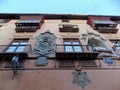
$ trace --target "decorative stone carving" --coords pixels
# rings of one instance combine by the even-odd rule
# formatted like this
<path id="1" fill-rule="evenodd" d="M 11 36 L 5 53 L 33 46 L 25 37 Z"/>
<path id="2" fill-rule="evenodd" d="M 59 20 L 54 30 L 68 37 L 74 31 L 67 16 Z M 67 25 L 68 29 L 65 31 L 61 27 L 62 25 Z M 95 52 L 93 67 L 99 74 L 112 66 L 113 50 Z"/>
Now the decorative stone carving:
<path id="1" fill-rule="evenodd" d="M 116 66 L 116 62 L 109 57 L 104 57 L 103 59 L 105 63 L 109 66 Z"/>
<path id="2" fill-rule="evenodd" d="M 108 44 L 106 39 L 102 37 L 101 36 L 91 32 L 87 31 L 87 33 L 82 35 L 82 37 L 83 39 L 86 44 L 87 45 L 91 45 L 89 46 L 88 47 L 89 51 L 100 51 L 99 55 L 98 56 L 98 57 L 102 57 L 107 56 L 112 57 L 118 59 L 120 58 L 119 54 L 118 54 L 115 52 L 113 50 Z"/>
<path id="3" fill-rule="evenodd" d="M 111 52 L 112 50 L 111 46 L 110 48 L 108 44 L 107 45 L 107 40 L 99 35 L 88 31 L 87 32 L 86 34 L 82 34 L 84 35 L 82 36 L 85 41 L 86 45 L 89 45 L 93 47 L 93 52 L 94 50 L 99 51 L 107 51 Z"/>
<path id="4" fill-rule="evenodd" d="M 48 64 L 48 62 L 47 57 L 38 57 L 38 58 L 35 63 L 36 66 L 44 66 Z"/>
<path id="5" fill-rule="evenodd" d="M 34 53 L 39 56 L 49 56 L 47 55 L 51 54 L 55 52 L 55 44 L 56 36 L 52 33 L 48 31 L 47 31 L 43 33 L 42 33 L 38 36 L 36 37 L 36 41 L 34 49 Z"/>
<path id="6" fill-rule="evenodd" d="M 89 78 L 88 77 L 86 72 L 82 72 L 81 70 L 79 71 L 77 71 L 73 72 L 73 84 L 77 84 L 79 86 L 84 90 L 85 86 L 87 86 L 90 82 Z"/>
<path id="7" fill-rule="evenodd" d="M 34 52 L 38 57 L 37 61 L 35 63 L 36 66 L 47 65 L 48 63 L 48 61 L 46 57 L 50 57 L 48 56 L 55 53 L 55 44 L 56 36 L 52 33 L 48 31 L 47 31 L 43 33 L 42 33 L 38 36 L 36 37 L 36 41 L 34 49 Z"/>

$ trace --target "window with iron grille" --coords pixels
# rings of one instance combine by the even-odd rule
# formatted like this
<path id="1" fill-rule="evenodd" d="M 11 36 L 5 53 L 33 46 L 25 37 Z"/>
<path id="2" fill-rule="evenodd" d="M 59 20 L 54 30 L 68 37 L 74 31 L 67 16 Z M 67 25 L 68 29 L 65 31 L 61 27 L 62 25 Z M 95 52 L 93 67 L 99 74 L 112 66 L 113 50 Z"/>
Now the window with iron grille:
<path id="1" fill-rule="evenodd" d="M 69 19 L 62 19 L 62 22 L 70 22 Z"/>

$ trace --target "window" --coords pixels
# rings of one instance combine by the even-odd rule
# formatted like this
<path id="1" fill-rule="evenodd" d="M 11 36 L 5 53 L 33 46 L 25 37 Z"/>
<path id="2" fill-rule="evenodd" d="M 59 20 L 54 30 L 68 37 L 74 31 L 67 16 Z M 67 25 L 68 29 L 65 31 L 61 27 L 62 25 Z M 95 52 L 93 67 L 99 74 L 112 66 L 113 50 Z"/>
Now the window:
<path id="1" fill-rule="evenodd" d="M 59 67 L 75 67 L 75 65 L 74 61 L 70 61 L 62 60 L 63 61 L 59 61 Z"/>
<path id="2" fill-rule="evenodd" d="M 90 60 L 88 61 L 80 61 L 80 66 L 83 67 L 97 67 L 96 62 L 94 60 Z"/>
<path id="3" fill-rule="evenodd" d="M 26 40 L 27 39 L 23 40 L 25 39 L 21 40 L 22 39 L 18 40 L 20 39 L 16 39 L 15 40 L 14 39 L 10 45 L 9 47 L 8 45 L 8 49 L 7 47 L 6 52 L 23 52 L 25 48 L 28 43 L 28 39 Z"/>
<path id="4" fill-rule="evenodd" d="M 62 22 L 69 22 L 69 19 L 62 19 Z"/>
<path id="5" fill-rule="evenodd" d="M 83 51 L 81 46 L 80 45 L 79 39 L 68 39 L 64 38 L 64 44 L 65 52 L 82 52 Z"/>

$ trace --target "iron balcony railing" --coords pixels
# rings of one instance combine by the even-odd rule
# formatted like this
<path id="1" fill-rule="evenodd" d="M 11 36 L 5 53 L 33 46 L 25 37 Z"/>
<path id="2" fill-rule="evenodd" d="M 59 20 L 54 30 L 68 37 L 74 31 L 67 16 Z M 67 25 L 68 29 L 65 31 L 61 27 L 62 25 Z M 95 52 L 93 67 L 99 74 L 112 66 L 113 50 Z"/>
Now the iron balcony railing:
<path id="1" fill-rule="evenodd" d="M 71 25 L 63 24 L 59 24 L 59 31 L 62 32 L 79 32 L 79 29 L 78 25 Z"/>
<path id="2" fill-rule="evenodd" d="M 68 44 L 64 45 L 57 44 L 56 47 L 56 52 L 95 52 L 93 51 L 94 47 L 95 46 L 85 45 L 69 45 L 71 44 L 66 45 Z"/>
<path id="3" fill-rule="evenodd" d="M 20 59 L 26 59 L 27 58 L 29 53 L 32 53 L 32 50 L 31 45 L 0 45 L 0 59 L 3 59 L 5 57 L 9 59 L 13 57 L 15 55 L 19 55 Z"/>
<path id="4" fill-rule="evenodd" d="M 98 52 L 94 51 L 93 52 L 93 47 L 88 45 L 56 45 L 56 58 L 59 59 L 72 59 L 76 60 L 81 59 L 96 59 L 98 55 Z"/>
<path id="5" fill-rule="evenodd" d="M 37 30 L 36 26 L 26 26 L 28 27 L 22 26 L 24 27 L 17 27 L 15 28 L 16 32 L 36 32 Z"/>
<path id="6" fill-rule="evenodd" d="M 97 32 L 98 31 L 101 33 L 117 33 L 118 32 L 118 28 L 114 27 L 98 27 L 98 28 Z"/>

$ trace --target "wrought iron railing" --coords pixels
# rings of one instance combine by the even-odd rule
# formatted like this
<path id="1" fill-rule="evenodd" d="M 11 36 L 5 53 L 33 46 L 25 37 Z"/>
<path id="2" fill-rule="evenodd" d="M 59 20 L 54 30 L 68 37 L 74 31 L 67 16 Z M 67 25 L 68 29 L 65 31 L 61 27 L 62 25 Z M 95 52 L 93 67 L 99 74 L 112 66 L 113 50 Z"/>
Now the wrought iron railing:
<path id="1" fill-rule="evenodd" d="M 0 53 L 31 53 L 32 51 L 31 45 L 0 45 Z M 17 47 L 21 46 L 25 47 L 24 50 L 19 52 L 20 51 L 16 52 L 16 51 L 11 52 L 7 52 L 5 51 L 9 48 L 7 47 L 11 47 L 9 46 L 13 47 Z"/>
<path id="2" fill-rule="evenodd" d="M 96 59 L 99 53 L 95 51 L 94 52 L 92 46 L 86 45 L 56 45 L 56 59 L 67 60 L 81 60 L 79 59 L 83 60 L 87 59 L 85 60 L 91 60 Z"/>
<path id="3" fill-rule="evenodd" d="M 78 25 L 71 25 L 63 24 L 59 24 L 59 31 L 62 32 L 78 32 L 79 30 L 79 29 Z"/>
<path id="4" fill-rule="evenodd" d="M 82 53 L 87 52 L 94 52 L 94 47 L 89 45 L 59 45 L 61 44 L 58 45 L 57 43 L 56 48 L 56 52 L 67 52 L 65 53 L 70 52 L 78 52 Z"/>
<path id="5" fill-rule="evenodd" d="M 98 31 L 101 33 L 117 33 L 118 32 L 118 28 L 114 27 L 98 27 Z"/>
<path id="6" fill-rule="evenodd" d="M 9 59 L 12 58 L 14 55 L 19 55 L 21 59 L 24 59 L 29 56 L 28 55 L 29 53 L 32 53 L 32 48 L 31 48 L 31 45 L 20 45 L 20 46 L 19 45 L 0 45 L 0 59 L 2 59 L 3 57 L 5 57 Z M 16 49 L 14 48 L 14 50 L 12 50 L 12 48 L 9 47 L 16 47 Z M 10 49 L 9 51 L 8 49 Z M 18 48 L 19 48 L 19 49 Z M 17 50 L 18 49 L 18 50 Z"/>

